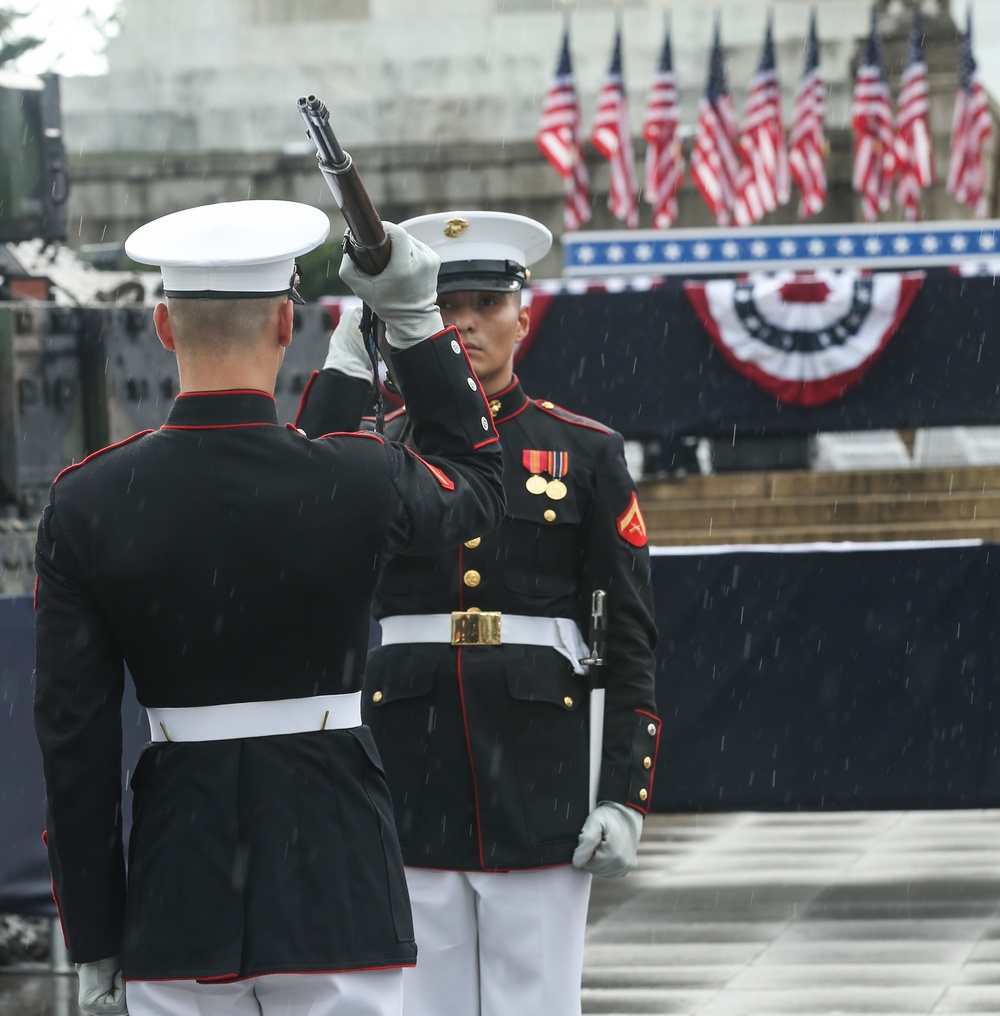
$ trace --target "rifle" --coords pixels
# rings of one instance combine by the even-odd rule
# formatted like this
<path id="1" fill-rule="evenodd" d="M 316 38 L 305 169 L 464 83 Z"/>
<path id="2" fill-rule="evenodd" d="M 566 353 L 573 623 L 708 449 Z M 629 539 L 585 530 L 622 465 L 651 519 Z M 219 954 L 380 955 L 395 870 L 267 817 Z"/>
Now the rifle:
<path id="1" fill-rule="evenodd" d="M 329 124 L 330 114 L 324 103 L 316 95 L 300 96 L 296 104 L 307 126 L 307 134 L 316 145 L 318 165 L 347 224 L 343 240 L 343 250 L 366 275 L 379 275 L 388 263 L 391 253 L 391 243 L 350 155 L 340 145 Z M 384 326 L 365 305 L 362 320 L 362 330 L 373 366 L 373 388 L 377 430 L 384 433 L 384 414 L 378 373 L 378 357 L 380 352 L 388 373 L 386 386 L 395 392 L 399 391 L 384 338 Z"/>

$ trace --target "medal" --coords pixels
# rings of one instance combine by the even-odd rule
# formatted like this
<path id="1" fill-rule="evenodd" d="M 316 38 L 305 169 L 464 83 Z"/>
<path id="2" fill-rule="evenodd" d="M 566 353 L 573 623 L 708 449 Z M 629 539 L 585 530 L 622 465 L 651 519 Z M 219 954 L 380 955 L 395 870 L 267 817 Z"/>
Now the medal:
<path id="1" fill-rule="evenodd" d="M 559 479 L 553 479 L 546 484 L 544 488 L 547 497 L 553 500 L 560 500 L 566 497 L 567 493 L 567 486 Z"/>
<path id="2" fill-rule="evenodd" d="M 526 488 L 531 494 L 538 495 L 547 492 L 549 486 L 544 478 L 537 474 L 532 474 L 527 480 L 525 484 Z"/>

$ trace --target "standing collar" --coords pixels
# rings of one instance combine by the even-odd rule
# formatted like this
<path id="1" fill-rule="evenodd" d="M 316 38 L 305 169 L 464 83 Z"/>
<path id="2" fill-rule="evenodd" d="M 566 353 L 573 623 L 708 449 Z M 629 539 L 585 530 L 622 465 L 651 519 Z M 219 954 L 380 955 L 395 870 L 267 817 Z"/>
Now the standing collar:
<path id="1" fill-rule="evenodd" d="M 516 375 L 514 375 L 510 384 L 499 392 L 487 397 L 490 410 L 496 424 L 502 423 L 521 412 L 529 402 L 528 397 L 524 391 Z"/>
<path id="2" fill-rule="evenodd" d="M 164 427 L 169 428 L 206 428 L 277 425 L 277 412 L 274 397 L 260 390 L 233 389 L 233 390 L 182 393 L 175 398 Z"/>

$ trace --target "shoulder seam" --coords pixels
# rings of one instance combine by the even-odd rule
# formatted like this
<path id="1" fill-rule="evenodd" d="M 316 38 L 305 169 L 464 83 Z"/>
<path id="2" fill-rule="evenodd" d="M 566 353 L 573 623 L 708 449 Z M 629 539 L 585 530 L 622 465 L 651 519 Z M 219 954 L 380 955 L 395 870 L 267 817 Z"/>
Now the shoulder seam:
<path id="1" fill-rule="evenodd" d="M 384 438 L 376 433 L 365 431 L 346 431 L 342 432 L 331 432 L 319 436 L 316 440 L 321 440 L 331 437 L 355 437 L 370 438 L 376 440 L 380 443 L 384 444 Z"/>
<path id="2" fill-rule="evenodd" d="M 543 412 L 567 423 L 609 435 L 615 433 L 611 428 L 594 420 L 572 412 L 547 400 L 537 400 L 532 400 L 534 405 Z M 548 406 L 542 404 L 549 401 Z"/>
<path id="3" fill-rule="evenodd" d="M 97 450 L 89 454 L 77 463 L 72 463 L 61 470 L 57 475 L 53 481 L 54 485 L 67 473 L 76 470 L 92 460 L 105 453 L 124 446 L 138 439 L 154 432 L 153 429 L 146 429 L 120 441 Z"/>

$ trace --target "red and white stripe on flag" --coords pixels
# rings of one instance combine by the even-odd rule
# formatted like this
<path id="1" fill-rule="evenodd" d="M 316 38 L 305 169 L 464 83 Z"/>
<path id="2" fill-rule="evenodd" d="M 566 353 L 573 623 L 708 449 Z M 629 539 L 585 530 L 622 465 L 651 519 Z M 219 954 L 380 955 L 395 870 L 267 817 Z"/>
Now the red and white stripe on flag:
<path id="1" fill-rule="evenodd" d="M 643 125 L 643 135 L 647 143 L 645 168 L 644 197 L 652 207 L 654 228 L 667 228 L 676 220 L 678 213 L 677 196 L 683 180 L 685 164 L 680 141 L 680 114 L 675 76 L 672 69 L 672 58 L 669 33 L 665 41 L 661 59 L 648 95 Z"/>
<path id="2" fill-rule="evenodd" d="M 987 213 L 985 186 L 985 173 L 982 154 L 984 146 L 991 133 L 992 127 L 987 97 L 979 81 L 972 52 L 970 11 L 962 43 L 959 70 L 959 85 L 954 106 L 947 190 L 958 202 L 972 208 L 976 217 L 985 217 Z"/>
<path id="3" fill-rule="evenodd" d="M 896 169 L 895 139 L 889 93 L 882 62 L 881 43 L 876 20 L 876 11 L 873 5 L 865 61 L 858 68 L 854 89 L 852 119 L 855 138 L 855 150 L 852 183 L 855 190 L 860 193 L 862 215 L 865 221 L 873 220 L 890 207 L 892 184 Z"/>
<path id="4" fill-rule="evenodd" d="M 853 121 L 855 136 L 855 152 L 852 182 L 854 189 L 860 193 L 862 216 L 868 222 L 890 208 L 892 183 L 896 167 L 892 118 L 888 88 L 879 68 L 863 65 L 858 71 L 854 94 Z"/>
<path id="5" fill-rule="evenodd" d="M 920 201 L 922 191 L 934 182 L 934 169 L 930 134 L 928 125 L 929 105 L 927 75 L 927 68 L 923 58 L 923 34 L 920 8 L 914 7 L 908 59 L 903 74 L 897 108 L 896 143 L 896 158 L 898 167 L 897 202 L 903 209 L 907 219 L 916 221 L 920 216 Z"/>
<path id="6" fill-rule="evenodd" d="M 580 139 L 580 117 L 569 52 L 568 28 L 564 33 L 557 70 L 545 98 L 536 137 L 536 143 L 546 159 L 564 179 L 564 227 L 568 232 L 577 229 L 590 218 L 589 182 Z"/>
<path id="7" fill-rule="evenodd" d="M 771 27 L 769 22 L 760 65 L 753 79 L 747 96 L 739 145 L 741 163 L 738 174 L 735 207 L 735 220 L 738 225 L 750 225 L 789 200 L 790 178 L 785 133 L 782 114 L 780 89 L 775 70 Z"/>
<path id="8" fill-rule="evenodd" d="M 628 228 L 638 228 L 638 211 L 637 182 L 628 105 L 622 77 L 620 33 L 617 33 L 611 65 L 598 99 L 590 140 L 601 154 L 609 161 L 611 174 L 608 206 L 614 216 L 625 223 Z"/>
<path id="9" fill-rule="evenodd" d="M 720 225 L 729 225 L 734 211 L 739 164 L 737 154 L 737 125 L 726 78 L 724 58 L 721 42 L 719 20 L 717 16 L 710 55 L 709 76 L 706 89 L 701 98 L 691 159 L 691 173 L 696 184 Z"/>
<path id="10" fill-rule="evenodd" d="M 814 16 L 811 21 L 810 37 L 807 43 L 806 67 L 796 91 L 791 129 L 789 135 L 789 162 L 790 172 L 800 192 L 799 217 L 805 219 L 821 211 L 825 206 L 827 195 L 825 121 L 825 90 L 818 66 L 818 43 Z"/>
<path id="11" fill-rule="evenodd" d="M 774 275 L 684 283 L 684 289 L 699 317 L 725 358 L 738 372 L 784 403 L 806 407 L 820 405 L 841 397 L 877 360 L 905 317 L 923 281 L 924 272 L 868 274 L 855 270 L 809 274 L 781 273 Z"/>

